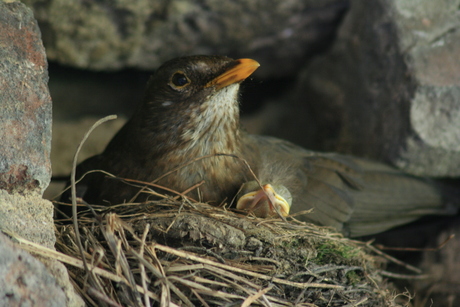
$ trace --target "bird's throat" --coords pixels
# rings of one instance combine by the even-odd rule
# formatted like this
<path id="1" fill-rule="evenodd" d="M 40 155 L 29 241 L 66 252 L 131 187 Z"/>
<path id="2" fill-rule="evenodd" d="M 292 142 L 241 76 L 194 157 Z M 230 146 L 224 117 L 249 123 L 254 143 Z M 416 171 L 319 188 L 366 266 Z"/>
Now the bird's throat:
<path id="1" fill-rule="evenodd" d="M 193 112 L 188 124 L 188 129 L 184 130 L 181 136 L 184 146 L 180 149 L 189 155 L 199 157 L 219 153 L 229 153 L 233 154 L 238 152 L 240 144 L 239 125 L 239 117 L 238 94 L 239 84 L 233 84 L 213 94 Z"/>

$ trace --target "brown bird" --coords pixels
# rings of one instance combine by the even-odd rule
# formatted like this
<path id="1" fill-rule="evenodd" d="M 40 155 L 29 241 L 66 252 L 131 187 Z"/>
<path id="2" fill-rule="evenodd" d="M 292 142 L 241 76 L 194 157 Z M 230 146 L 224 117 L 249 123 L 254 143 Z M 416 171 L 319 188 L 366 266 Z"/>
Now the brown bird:
<path id="1" fill-rule="evenodd" d="M 230 201 L 242 186 L 237 207 L 263 217 L 279 213 L 283 215 L 311 209 L 311 213 L 297 217 L 320 225 L 333 226 L 351 237 L 374 234 L 415 220 L 424 215 L 456 213 L 445 199 L 442 189 L 436 182 L 429 179 L 415 177 L 383 164 L 340 154 L 313 152 L 276 138 L 248 134 L 240 129 L 238 100 L 240 83 L 249 76 L 259 67 L 259 63 L 250 59 L 235 60 L 221 56 L 190 56 L 171 60 L 162 65 L 149 80 L 144 99 L 132 117 L 110 142 L 104 152 L 81 163 L 77 169 L 77 178 L 90 170 L 103 170 L 119 177 L 154 183 L 184 193 L 195 199 L 217 205 L 225 200 Z M 88 174 L 77 186 L 77 195 L 89 203 L 116 204 L 133 200 L 142 201 L 148 198 L 149 194 L 139 192 L 140 188 L 109 177 L 101 173 Z M 262 188 L 258 185 L 243 158 L 263 184 Z"/>

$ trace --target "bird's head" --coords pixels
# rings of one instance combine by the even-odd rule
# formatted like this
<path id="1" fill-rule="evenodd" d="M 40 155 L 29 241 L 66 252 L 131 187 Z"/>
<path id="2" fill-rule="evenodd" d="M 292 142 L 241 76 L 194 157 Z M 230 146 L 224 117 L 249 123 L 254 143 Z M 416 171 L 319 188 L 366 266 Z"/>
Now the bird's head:
<path id="1" fill-rule="evenodd" d="M 159 108 L 162 107 L 165 109 L 182 104 L 190 105 L 204 103 L 211 96 L 215 93 L 228 86 L 238 84 L 254 72 L 260 66 L 256 61 L 249 59 L 242 59 L 236 60 L 222 56 L 187 56 L 174 59 L 164 63 L 149 80 L 146 93 L 145 102 Z"/>
<path id="2" fill-rule="evenodd" d="M 155 133 L 167 131 L 170 138 L 177 142 L 187 143 L 194 147 L 199 139 L 207 142 L 225 142 L 224 134 L 238 129 L 238 119 L 239 115 L 238 100 L 239 84 L 250 75 L 259 67 L 259 63 L 250 59 L 242 59 L 236 60 L 222 56 L 189 56 L 170 60 L 162 65 L 149 80 L 143 105 L 140 111 L 144 120 L 142 125 L 146 128 L 155 127 Z"/>

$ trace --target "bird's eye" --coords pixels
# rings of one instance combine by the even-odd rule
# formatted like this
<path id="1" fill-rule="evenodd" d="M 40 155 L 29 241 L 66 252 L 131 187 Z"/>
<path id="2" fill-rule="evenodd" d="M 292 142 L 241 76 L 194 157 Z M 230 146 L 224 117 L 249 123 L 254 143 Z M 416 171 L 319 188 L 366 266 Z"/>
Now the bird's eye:
<path id="1" fill-rule="evenodd" d="M 183 72 L 177 72 L 172 76 L 171 81 L 172 85 L 177 88 L 181 88 L 185 86 L 191 82 Z"/>

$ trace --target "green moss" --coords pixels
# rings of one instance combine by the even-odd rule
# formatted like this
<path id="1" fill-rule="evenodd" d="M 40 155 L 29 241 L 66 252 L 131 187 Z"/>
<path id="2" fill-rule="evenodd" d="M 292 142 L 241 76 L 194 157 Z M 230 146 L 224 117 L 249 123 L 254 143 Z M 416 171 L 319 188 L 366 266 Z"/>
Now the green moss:
<path id="1" fill-rule="evenodd" d="M 312 262 L 315 262 L 317 264 L 327 264 L 331 263 L 340 264 L 348 261 L 344 260 L 351 260 L 359 256 L 360 251 L 358 248 L 338 242 L 331 241 L 321 244 L 317 249 L 317 254 L 316 258 L 312 259 Z"/>
<path id="2" fill-rule="evenodd" d="M 362 279 L 359 274 L 355 271 L 350 271 L 346 273 L 346 276 L 349 282 L 349 284 L 353 285 L 353 286 L 359 283 Z"/>
<path id="3" fill-rule="evenodd" d="M 300 247 L 298 246 L 302 244 L 297 240 L 298 239 L 293 238 L 289 240 L 282 241 L 282 246 L 286 248 L 293 248 Z"/>

